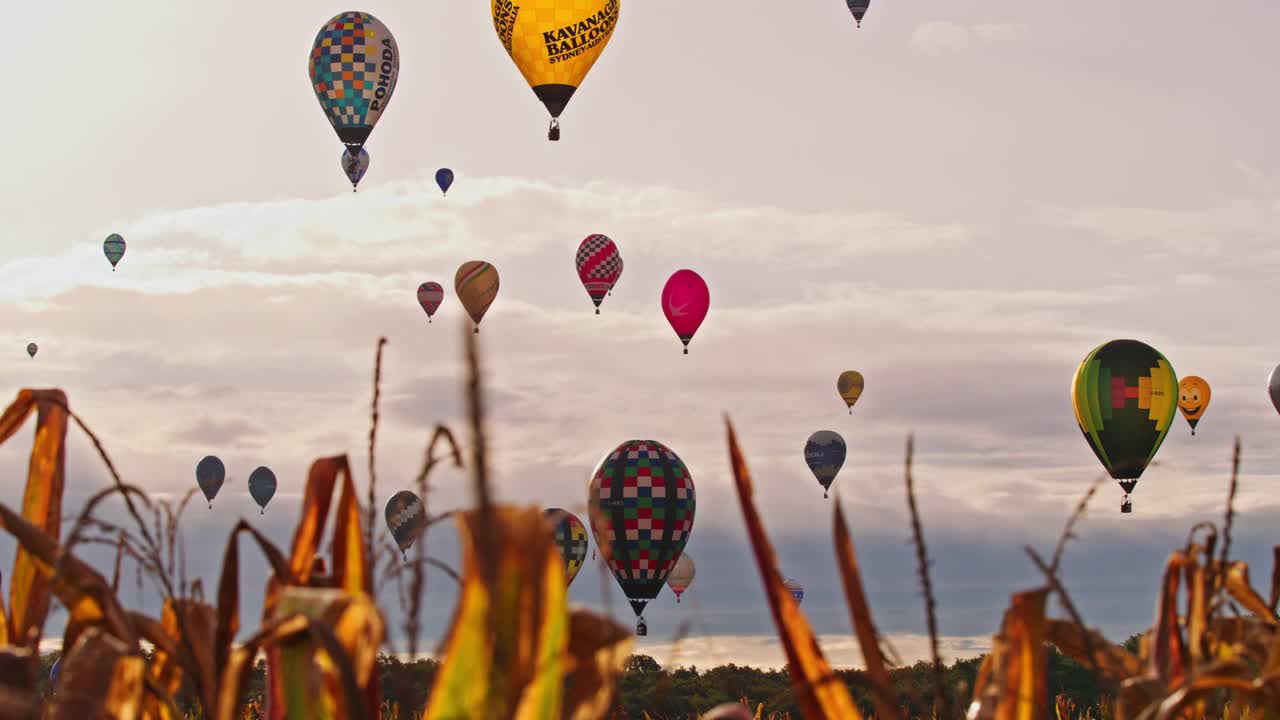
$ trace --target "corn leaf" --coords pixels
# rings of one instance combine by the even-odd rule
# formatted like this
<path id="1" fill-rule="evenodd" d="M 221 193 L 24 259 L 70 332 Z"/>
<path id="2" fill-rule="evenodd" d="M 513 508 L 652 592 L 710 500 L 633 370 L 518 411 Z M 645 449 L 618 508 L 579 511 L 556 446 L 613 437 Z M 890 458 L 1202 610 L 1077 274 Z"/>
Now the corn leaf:
<path id="1" fill-rule="evenodd" d="M 993 640 L 993 647 L 982 667 L 975 685 L 974 700 L 969 711 L 969 718 L 994 718 L 998 720 L 1030 720 L 1043 717 L 1047 705 L 1045 644 L 1046 638 L 1045 604 L 1049 589 L 1042 588 L 1014 594 L 1004 616 L 1000 632 Z"/>
<path id="2" fill-rule="evenodd" d="M 1100 672 L 1109 680 L 1118 683 L 1127 678 L 1142 673 L 1141 661 L 1126 649 L 1109 641 L 1095 630 L 1087 630 L 1070 620 L 1047 619 L 1046 624 L 1046 639 L 1057 647 L 1059 651 L 1073 659 L 1085 667 L 1091 667 L 1095 664 Z M 1093 652 L 1094 656 L 1091 662 L 1083 636 L 1086 632 L 1089 637 L 1089 645 Z"/>
<path id="3" fill-rule="evenodd" d="M 75 645 L 65 654 L 60 672 L 57 692 L 53 697 L 48 715 L 51 720 L 85 720 L 89 718 L 114 718 L 121 720 L 140 717 L 144 694 L 145 661 L 138 649 L 133 648 L 95 627 L 90 627 L 81 633 Z"/>
<path id="4" fill-rule="evenodd" d="M 569 641 L 566 661 L 565 690 L 563 705 L 563 717 L 573 720 L 594 720 L 605 716 L 614 697 L 616 676 L 623 671 L 634 641 L 629 629 L 608 619 L 584 610 L 572 610 L 569 619 Z"/>
<path id="5" fill-rule="evenodd" d="M 813 632 L 777 570 L 776 557 L 753 501 L 753 491 L 750 473 L 739 447 L 732 424 L 726 419 L 730 458 L 736 487 L 749 537 L 769 602 L 770 608 L 786 654 L 793 687 L 803 716 L 813 718 L 844 718 L 858 720 L 861 716 L 846 685 L 835 676 L 821 652 Z"/>

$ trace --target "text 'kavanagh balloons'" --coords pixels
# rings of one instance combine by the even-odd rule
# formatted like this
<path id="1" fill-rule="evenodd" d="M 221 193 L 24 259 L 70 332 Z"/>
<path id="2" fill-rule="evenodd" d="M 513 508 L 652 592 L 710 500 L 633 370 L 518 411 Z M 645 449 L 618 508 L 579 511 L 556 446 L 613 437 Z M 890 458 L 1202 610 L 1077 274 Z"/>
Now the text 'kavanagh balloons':
<path id="1" fill-rule="evenodd" d="M 1122 512 L 1132 512 L 1132 505 L 1129 496 L 1143 472 L 1156 454 L 1169 430 L 1175 412 L 1178 381 L 1172 365 L 1158 350 L 1138 340 L 1114 340 L 1099 346 L 1086 356 L 1076 371 L 1072 384 L 1072 399 L 1078 425 L 1095 454 L 1111 476 L 1119 482 L 1125 493 L 1121 507 Z"/>

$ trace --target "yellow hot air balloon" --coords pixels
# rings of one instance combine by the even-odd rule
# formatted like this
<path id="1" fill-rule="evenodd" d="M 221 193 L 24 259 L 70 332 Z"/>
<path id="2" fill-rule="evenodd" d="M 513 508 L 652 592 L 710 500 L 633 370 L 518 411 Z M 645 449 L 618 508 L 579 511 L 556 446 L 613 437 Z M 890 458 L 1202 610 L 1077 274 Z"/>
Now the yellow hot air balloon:
<path id="1" fill-rule="evenodd" d="M 460 266 L 455 276 L 455 290 L 461 303 L 476 324 L 475 333 L 479 331 L 478 325 L 495 298 L 499 288 L 499 277 L 495 266 L 483 261 L 469 261 Z"/>
<path id="2" fill-rule="evenodd" d="M 559 139 L 559 116 L 609 41 L 618 19 L 620 0 L 491 0 L 492 19 L 499 39 L 530 86 L 552 115 L 548 139 L 554 141 Z"/>
<path id="3" fill-rule="evenodd" d="M 852 408 L 860 397 L 864 389 L 864 379 L 861 373 L 857 371 L 845 371 L 838 376 L 837 388 L 841 397 L 846 403 L 849 409 L 849 413 L 852 414 Z"/>

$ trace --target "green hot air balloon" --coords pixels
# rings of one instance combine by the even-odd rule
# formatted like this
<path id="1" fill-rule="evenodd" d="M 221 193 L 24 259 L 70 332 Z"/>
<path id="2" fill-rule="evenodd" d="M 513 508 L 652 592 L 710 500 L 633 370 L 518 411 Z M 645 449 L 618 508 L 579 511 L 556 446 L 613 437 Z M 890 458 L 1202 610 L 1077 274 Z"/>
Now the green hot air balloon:
<path id="1" fill-rule="evenodd" d="M 264 465 L 255 469 L 248 478 L 248 488 L 253 499 L 261 507 L 260 514 L 265 514 L 265 508 L 272 498 L 277 488 L 277 479 L 273 472 Z"/>
<path id="2" fill-rule="evenodd" d="M 1132 512 L 1132 504 L 1129 496 L 1146 467 L 1154 457 L 1169 430 L 1177 408 L 1178 380 L 1171 364 L 1159 351 L 1137 340 L 1114 340 L 1098 347 L 1086 356 L 1075 373 L 1072 385 L 1072 399 L 1077 421 L 1087 441 L 1112 478 L 1117 480 L 1125 492 L 1121 507 L 1122 512 Z"/>
<path id="3" fill-rule="evenodd" d="M 109 261 L 114 272 L 117 265 L 125 254 L 126 244 L 123 238 L 118 234 L 113 233 L 107 237 L 103 244 L 103 250 L 106 257 Z"/>

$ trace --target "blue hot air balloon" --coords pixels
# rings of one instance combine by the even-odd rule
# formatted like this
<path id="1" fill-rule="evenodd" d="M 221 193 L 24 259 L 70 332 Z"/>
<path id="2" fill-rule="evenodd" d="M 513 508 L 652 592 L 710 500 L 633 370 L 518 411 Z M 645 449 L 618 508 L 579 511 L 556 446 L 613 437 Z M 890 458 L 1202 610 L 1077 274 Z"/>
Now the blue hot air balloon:
<path id="1" fill-rule="evenodd" d="M 260 514 L 265 514 L 265 508 L 273 496 L 277 488 L 277 480 L 273 472 L 266 467 L 260 466 L 251 473 L 248 480 L 249 491 L 253 499 L 261 507 Z"/>
<path id="2" fill-rule="evenodd" d="M 340 162 L 344 172 L 350 181 L 355 192 L 358 184 L 369 167 L 370 159 L 367 149 L 361 148 L 357 157 L 353 157 L 347 150 L 342 151 Z"/>
<path id="3" fill-rule="evenodd" d="M 205 496 L 211 509 L 213 500 L 219 491 L 225 480 L 225 467 L 222 461 L 214 456 L 205 456 L 196 466 L 196 482 Z"/>
<path id="4" fill-rule="evenodd" d="M 804 450 L 805 461 L 824 489 L 824 497 L 827 497 L 827 491 L 841 468 L 846 458 L 846 443 L 840 435 L 832 431 L 822 430 L 812 434 L 806 443 Z"/>
<path id="5" fill-rule="evenodd" d="M 49 677 L 49 685 L 51 692 L 56 691 L 56 686 L 60 673 L 61 655 L 51 667 Z"/>
<path id="6" fill-rule="evenodd" d="M 435 177 L 436 181 L 442 192 L 442 194 L 447 195 L 447 191 L 454 181 L 454 175 L 453 171 L 447 168 L 441 168 L 436 172 Z"/>

